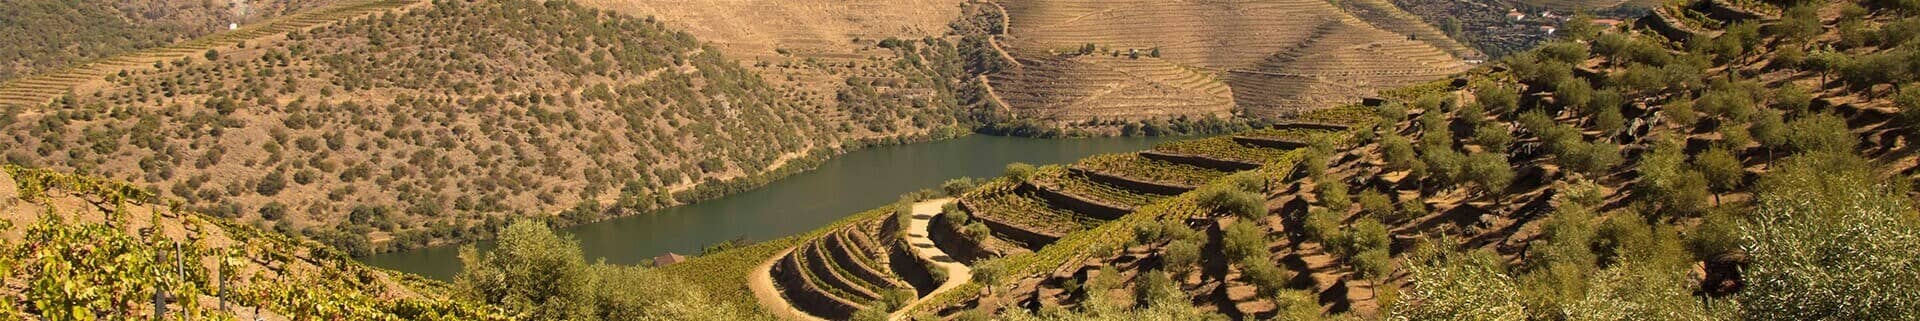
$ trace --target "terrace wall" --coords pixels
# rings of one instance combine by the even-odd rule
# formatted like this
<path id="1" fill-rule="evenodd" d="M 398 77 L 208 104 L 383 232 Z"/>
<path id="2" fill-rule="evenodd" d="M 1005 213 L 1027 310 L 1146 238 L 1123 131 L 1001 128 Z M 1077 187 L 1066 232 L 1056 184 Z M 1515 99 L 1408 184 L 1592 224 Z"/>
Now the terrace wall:
<path id="1" fill-rule="evenodd" d="M 797 308 L 812 315 L 828 319 L 848 319 L 862 307 L 855 303 L 833 295 L 826 291 L 815 286 L 811 280 L 801 270 L 798 253 L 790 253 L 775 264 L 771 271 L 776 283 L 780 288 L 784 296 Z"/>
<path id="2" fill-rule="evenodd" d="M 1037 196 L 1046 201 L 1052 206 L 1069 210 L 1085 215 L 1103 220 L 1110 220 L 1117 219 L 1133 210 L 1123 206 L 1109 204 L 1097 200 L 1062 192 L 1054 188 L 1042 187 L 1030 184 L 1022 184 L 1020 188 L 1032 190 Z"/>
<path id="3" fill-rule="evenodd" d="M 974 219 L 979 220 L 997 234 L 1009 240 L 1022 243 L 1029 249 L 1038 249 L 1059 239 L 1060 235 L 1033 230 L 1013 224 L 998 221 L 984 216 L 974 215 Z M 962 209 L 970 213 L 974 211 L 968 201 L 962 199 L 957 202 Z"/>
<path id="4" fill-rule="evenodd" d="M 1076 166 L 1069 168 L 1070 174 L 1083 175 L 1097 182 L 1115 186 L 1139 192 L 1166 195 L 1175 195 L 1196 189 L 1196 187 L 1169 183 L 1164 183 L 1138 180 L 1123 176 L 1110 174 L 1082 168 Z"/>
<path id="5" fill-rule="evenodd" d="M 1234 172 L 1258 168 L 1261 165 L 1230 160 L 1221 159 L 1197 155 L 1177 154 L 1154 151 L 1144 151 L 1139 153 L 1142 156 L 1151 159 L 1191 165 L 1228 172 Z"/>

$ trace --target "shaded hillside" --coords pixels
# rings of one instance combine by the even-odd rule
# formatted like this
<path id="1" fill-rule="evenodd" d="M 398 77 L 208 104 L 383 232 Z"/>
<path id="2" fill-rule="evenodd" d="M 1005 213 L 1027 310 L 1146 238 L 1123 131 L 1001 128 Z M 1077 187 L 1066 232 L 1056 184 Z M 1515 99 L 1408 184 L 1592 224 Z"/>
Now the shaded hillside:
<path id="1" fill-rule="evenodd" d="M 1477 56 L 1413 16 L 1383 2 L 1354 3 L 1345 8 L 1320 1 L 1227 2 L 1106 1 L 1012 1 L 993 4 L 1003 9 L 1007 25 L 995 45 L 1018 61 L 1001 68 L 1011 75 L 990 78 L 993 90 L 1020 92 L 1028 88 L 1097 88 L 1110 91 L 1125 91 L 1144 98 L 1094 96 L 1081 99 L 1037 99 L 1003 94 L 999 97 L 1017 116 L 1062 123 L 1103 125 L 1102 121 L 1218 117 L 1224 108 L 1216 103 L 1159 104 L 1158 108 L 1129 107 L 1131 102 L 1144 100 L 1195 101 L 1219 94 L 1213 82 L 1170 82 L 1156 79 L 1156 73 L 1101 66 L 1100 59 L 1062 57 L 1099 56 L 1169 65 L 1163 68 L 1202 74 L 1198 78 L 1216 78 L 1231 88 L 1234 114 L 1270 119 L 1304 111 L 1355 102 L 1381 88 L 1390 88 L 1436 78 L 1466 69 L 1459 56 Z M 1152 91 L 1129 90 L 1129 81 L 1166 87 Z M 1126 78 L 1098 76 L 1107 69 L 1115 69 Z M 1118 113 L 1101 111 L 1131 109 L 1138 112 Z M 987 12 L 984 19 L 990 21 L 999 12 Z"/>
<path id="2" fill-rule="evenodd" d="M 815 110 L 837 106 L 792 99 L 796 91 L 770 84 L 686 34 L 652 21 L 556 2 L 489 1 L 480 3 L 446 2 L 292 32 L 283 39 L 216 48 L 203 55 L 126 72 L 45 107 L 10 108 L 5 121 L 8 161 L 123 177 L 212 214 L 312 236 L 357 253 L 486 236 L 512 217 L 540 216 L 556 222 L 581 222 L 708 198 L 804 168 L 836 152 L 843 139 L 899 133 L 928 133 L 953 121 L 937 104 L 892 104 L 877 100 L 857 115 L 892 115 L 887 121 L 859 129 Z M 897 47 L 907 58 L 895 68 L 933 71 L 935 56 L 953 50 L 934 41 Z M 922 75 L 899 83 L 944 86 L 940 78 Z M 898 97 L 874 91 L 847 93 L 849 97 Z M 939 95 L 908 97 L 935 101 Z"/>
<path id="3" fill-rule="evenodd" d="M 66 320 L 100 318 L 160 319 L 154 299 L 156 294 L 164 294 L 166 319 L 179 317 L 281 320 L 334 319 L 373 320 L 507 320 L 492 308 L 448 299 L 446 285 L 422 278 L 367 267 L 326 246 L 240 225 L 230 220 L 172 208 L 164 200 L 130 185 L 96 177 L 79 176 L 8 165 L 0 170 L 0 245 L 0 267 L 4 267 L 8 287 L 0 291 L 0 314 L 9 319 Z"/>
<path id="4" fill-rule="evenodd" d="M 0 82 L 56 70 L 72 64 L 110 57 L 126 52 L 161 46 L 225 30 L 230 23 L 245 24 L 327 5 L 335 0 L 215 1 L 36 1 L 12 1 L 0 9 L 0 62 Z"/>

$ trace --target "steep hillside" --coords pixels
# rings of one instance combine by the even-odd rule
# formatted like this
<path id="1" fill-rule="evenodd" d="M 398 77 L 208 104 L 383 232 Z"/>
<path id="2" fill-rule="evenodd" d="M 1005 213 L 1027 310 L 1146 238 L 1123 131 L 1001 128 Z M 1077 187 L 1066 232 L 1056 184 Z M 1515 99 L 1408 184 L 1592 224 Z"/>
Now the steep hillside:
<path id="1" fill-rule="evenodd" d="M 559 2 L 491 1 L 478 3 L 440 2 L 208 50 L 205 54 L 114 74 L 50 105 L 8 107 L 4 121 L 7 161 L 114 176 L 186 201 L 192 209 L 286 231 L 298 231 L 357 253 L 484 237 L 513 217 L 545 217 L 557 223 L 581 222 L 709 198 L 796 171 L 835 153 L 844 139 L 929 134 L 956 119 L 938 103 L 949 96 L 884 91 L 875 88 L 950 86 L 944 78 L 922 74 L 896 81 L 876 80 L 851 86 L 839 95 L 864 104 L 831 104 L 794 99 L 798 91 L 773 85 L 690 36 L 659 23 Z M 893 44 L 901 62 L 881 67 L 925 73 L 943 72 L 937 59 L 954 56 L 952 46 L 934 40 Z M 857 124 L 852 117 L 887 117 Z M 824 113 L 844 106 L 856 112 Z"/>
<path id="2" fill-rule="evenodd" d="M 922 128 L 958 122 L 961 105 L 973 103 L 970 79 L 959 67 L 947 25 L 961 14 L 960 0 L 920 0 L 898 1 L 868 0 L 846 1 L 802 0 L 797 1 L 631 0 L 587 0 L 578 2 L 585 6 L 651 19 L 699 38 L 777 86 L 794 90 L 787 98 L 819 107 L 810 113 L 821 115 L 828 127 L 856 137 L 888 137 L 903 132 L 920 133 Z M 916 106 L 905 111 L 896 106 Z"/>
<path id="3" fill-rule="evenodd" d="M 1231 89 L 1235 114 L 1270 119 L 1299 112 L 1355 102 L 1381 89 L 1437 78 L 1467 68 L 1460 58 L 1478 56 L 1418 19 L 1384 2 L 1357 2 L 1338 6 L 1322 1 L 1218 2 L 1116 1 L 1008 1 L 994 4 L 1004 10 L 1006 26 L 996 45 L 1021 62 L 1042 62 L 1037 64 L 1016 63 L 1002 69 L 1013 75 L 989 78 L 993 91 L 1019 91 L 1023 88 L 1098 87 L 1085 81 L 1113 78 L 1097 74 L 1115 68 L 1092 65 L 1094 59 L 1063 57 L 1100 56 L 1149 61 L 1222 81 Z M 1222 113 L 1218 104 L 1163 104 L 1158 108 L 1130 108 L 1129 102 L 1150 98 L 1171 101 L 1194 101 L 1219 94 L 1213 82 L 1157 82 L 1153 73 L 1133 72 L 1125 82 L 1166 84 L 1167 90 L 1132 92 L 1144 98 L 1102 100 L 999 96 L 1020 116 L 1073 124 L 1101 118 L 1133 121 L 1180 116 L 1203 117 Z M 1132 85 L 1109 79 L 1104 87 L 1118 90 Z M 1107 110 L 1142 110 L 1131 114 L 1100 111 Z"/>
<path id="4" fill-rule="evenodd" d="M 100 318 L 160 319 L 177 317 L 282 320 L 340 319 L 367 320 L 507 320 L 491 308 L 447 299 L 445 285 L 411 275 L 397 274 L 360 265 L 339 251 L 318 244 L 248 227 L 224 219 L 181 210 L 134 186 L 96 177 L 79 176 L 8 165 L 0 170 L 0 245 L 0 270 L 5 270 L 7 287 L 0 288 L 0 314 L 9 319 L 66 320 Z M 156 295 L 164 297 L 164 306 L 154 305 Z"/>
<path id="5" fill-rule="evenodd" d="M 8 61 L 0 67 L 0 82 L 56 70 L 72 64 L 111 57 L 126 52 L 162 46 L 226 30 L 232 24 L 249 24 L 324 6 L 338 1 L 332 0 L 206 1 L 64 1 L 24 0 L 10 2 L 0 9 L 0 61 Z"/>
<path id="6" fill-rule="evenodd" d="M 763 303 L 826 318 L 877 316 L 907 301 L 909 309 L 890 314 L 918 319 L 1270 319 L 1507 320 L 1580 318 L 1725 320 L 1910 318 L 1920 277 L 1913 266 L 1920 233 L 1913 186 L 1920 159 L 1907 142 L 1920 101 L 1916 38 L 1905 30 L 1919 8 L 1896 3 L 1819 3 L 1787 10 L 1762 3 L 1701 3 L 1667 7 L 1635 28 L 1572 34 L 1539 48 L 1447 79 L 1384 91 L 1380 106 L 1353 105 L 1303 113 L 1280 125 L 1219 137 L 1168 143 L 1140 153 L 1096 156 L 1068 166 L 1009 165 L 1007 175 L 962 193 L 940 214 L 895 209 L 890 220 L 875 212 L 753 253 L 772 265 L 768 277 L 782 300 Z M 879 252 L 845 247 L 847 234 L 912 244 L 899 252 L 939 249 L 933 262 L 966 264 L 960 286 L 947 285 L 930 263 L 891 266 L 920 296 L 900 302 L 861 282 L 858 261 L 881 261 Z M 903 233 L 887 226 L 916 226 Z"/>

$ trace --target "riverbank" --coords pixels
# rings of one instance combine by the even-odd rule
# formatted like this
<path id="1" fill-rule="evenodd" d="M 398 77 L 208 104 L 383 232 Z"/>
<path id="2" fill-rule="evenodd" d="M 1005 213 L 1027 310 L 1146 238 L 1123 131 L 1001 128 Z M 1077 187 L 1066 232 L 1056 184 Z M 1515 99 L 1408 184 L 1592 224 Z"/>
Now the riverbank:
<path id="1" fill-rule="evenodd" d="M 1069 162 L 1090 155 L 1141 150 L 1178 137 L 1130 138 L 1038 139 L 977 135 L 968 135 L 951 139 L 911 144 L 875 145 L 837 156 L 816 166 L 813 170 L 795 173 L 760 187 L 707 201 L 570 227 L 562 230 L 576 236 L 589 260 L 604 259 L 609 263 L 636 264 L 666 252 L 696 256 L 701 247 L 741 237 L 756 241 L 765 241 L 805 232 L 848 215 L 898 200 L 896 195 L 936 186 L 949 178 L 998 176 L 1008 162 L 1023 162 L 1039 164 Z M 360 259 L 371 265 L 447 280 L 459 270 L 458 246 L 444 246 L 379 254 Z M 474 242 L 483 249 L 491 248 L 492 241 Z"/>

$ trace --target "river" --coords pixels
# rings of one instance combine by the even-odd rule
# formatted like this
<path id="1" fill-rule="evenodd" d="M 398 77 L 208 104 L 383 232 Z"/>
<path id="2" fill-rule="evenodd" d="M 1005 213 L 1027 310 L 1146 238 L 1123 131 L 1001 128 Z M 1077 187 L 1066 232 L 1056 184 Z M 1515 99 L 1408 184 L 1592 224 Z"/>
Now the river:
<path id="1" fill-rule="evenodd" d="M 999 175 L 1008 162 L 1050 164 L 1070 162 L 1090 155 L 1142 150 L 1171 138 L 1028 139 L 982 135 L 972 135 L 943 141 L 868 148 L 835 157 L 814 170 L 789 176 L 763 187 L 699 203 L 571 227 L 561 230 L 578 240 L 589 262 L 601 260 L 616 264 L 635 264 L 670 251 L 688 255 L 697 254 L 701 247 L 740 237 L 755 240 L 769 240 L 806 232 L 848 215 L 893 202 L 902 194 L 924 188 L 936 188 L 944 180 L 960 177 L 990 177 Z M 360 260 L 374 266 L 448 280 L 460 269 L 457 245 L 436 247 L 373 255 Z M 493 242 L 477 242 L 481 249 L 491 248 Z"/>

